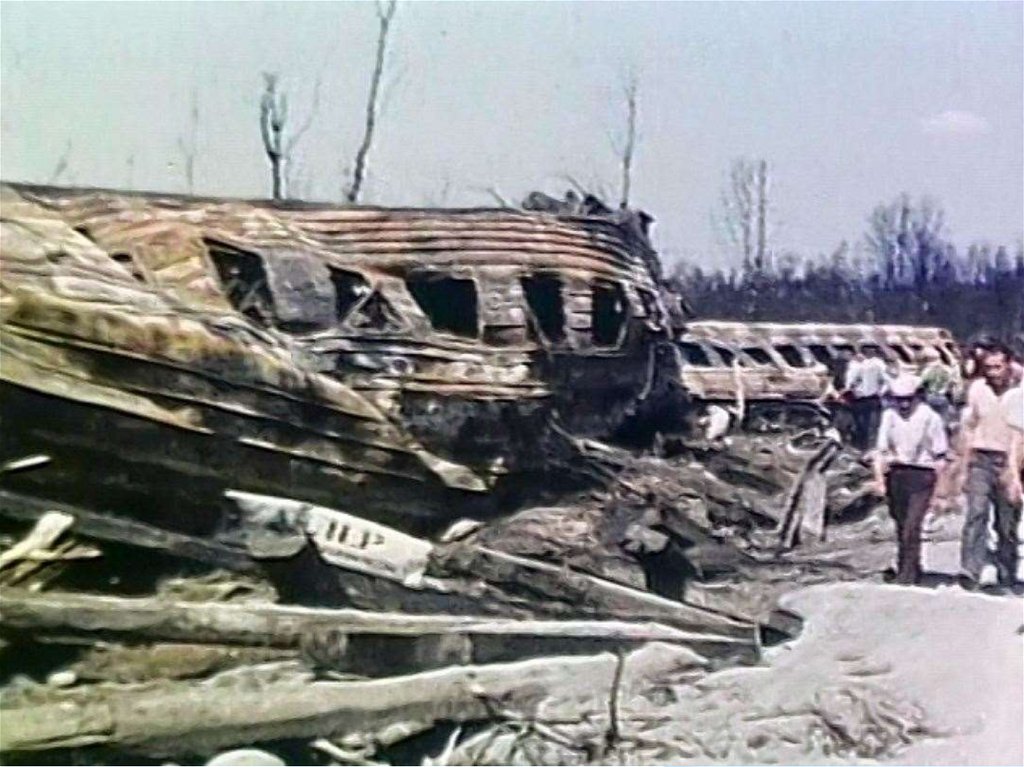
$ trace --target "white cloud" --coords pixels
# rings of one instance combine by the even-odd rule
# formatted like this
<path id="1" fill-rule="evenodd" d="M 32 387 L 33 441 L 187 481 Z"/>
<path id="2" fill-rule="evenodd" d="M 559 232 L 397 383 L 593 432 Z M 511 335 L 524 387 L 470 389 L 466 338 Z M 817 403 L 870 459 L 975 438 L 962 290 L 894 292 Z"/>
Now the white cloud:
<path id="1" fill-rule="evenodd" d="M 986 119 L 972 112 L 953 110 L 948 110 L 941 113 L 922 119 L 921 126 L 924 133 L 933 135 L 964 136 L 981 135 L 989 132 L 991 127 Z"/>

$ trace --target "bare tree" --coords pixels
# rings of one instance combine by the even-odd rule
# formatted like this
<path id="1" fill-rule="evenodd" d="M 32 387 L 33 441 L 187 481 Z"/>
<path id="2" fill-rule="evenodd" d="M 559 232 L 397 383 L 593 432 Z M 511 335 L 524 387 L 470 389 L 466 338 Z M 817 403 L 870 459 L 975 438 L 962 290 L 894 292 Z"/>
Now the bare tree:
<path id="1" fill-rule="evenodd" d="M 868 230 L 865 235 L 865 243 L 876 259 L 878 270 L 887 285 L 918 283 L 924 284 L 935 269 L 946 247 L 943 210 L 932 200 L 926 197 L 915 204 L 908 193 L 904 193 L 891 203 L 877 206 L 868 219 Z"/>
<path id="2" fill-rule="evenodd" d="M 378 36 L 374 68 L 371 77 L 366 110 L 366 118 L 362 140 L 355 156 L 352 174 L 352 180 L 346 191 L 346 198 L 349 203 L 357 203 L 365 176 L 367 159 L 373 141 L 378 111 L 382 75 L 384 70 L 390 26 L 397 7 L 397 0 L 377 0 L 376 9 L 378 24 Z"/>
<path id="3" fill-rule="evenodd" d="M 620 207 L 624 208 L 628 207 L 631 188 L 631 179 L 633 160 L 636 147 L 637 135 L 638 96 L 639 83 L 635 74 L 631 74 L 627 79 L 623 91 L 627 113 L 626 129 L 625 136 L 620 146 L 615 148 L 620 157 L 622 177 L 620 193 Z"/>
<path id="4" fill-rule="evenodd" d="M 753 161 L 739 159 L 734 161 L 730 170 L 728 188 L 723 192 L 721 202 L 723 213 L 722 223 L 730 246 L 741 255 L 745 269 L 760 271 L 767 268 L 769 260 L 769 241 L 768 222 L 769 200 L 769 174 L 766 160 Z"/>
<path id="5" fill-rule="evenodd" d="M 194 86 L 191 93 L 189 116 L 189 131 L 187 137 L 179 135 L 177 142 L 177 146 L 182 158 L 182 165 L 185 177 L 187 191 L 190 195 L 194 192 L 195 172 L 199 119 L 198 91 Z"/>
<path id="6" fill-rule="evenodd" d="M 69 138 L 63 151 L 58 159 L 48 180 L 48 184 L 55 184 L 60 180 L 61 176 L 65 174 L 68 168 L 72 150 L 72 142 Z"/>
<path id="7" fill-rule="evenodd" d="M 284 135 L 287 118 L 287 99 L 286 94 L 278 92 L 277 85 L 278 79 L 276 73 L 264 73 L 264 90 L 260 105 L 260 127 L 264 150 L 271 167 L 272 196 L 276 201 L 285 197 L 285 183 L 284 172 L 285 152 Z"/>
<path id="8" fill-rule="evenodd" d="M 273 199 L 285 199 L 288 195 L 289 165 L 297 144 L 310 128 L 319 108 L 321 77 L 318 73 L 314 86 L 312 101 L 306 118 L 295 132 L 288 136 L 288 107 L 287 94 L 278 87 L 278 75 L 274 73 L 264 73 L 264 90 L 260 105 L 260 126 L 264 149 L 271 167 L 272 187 Z"/>

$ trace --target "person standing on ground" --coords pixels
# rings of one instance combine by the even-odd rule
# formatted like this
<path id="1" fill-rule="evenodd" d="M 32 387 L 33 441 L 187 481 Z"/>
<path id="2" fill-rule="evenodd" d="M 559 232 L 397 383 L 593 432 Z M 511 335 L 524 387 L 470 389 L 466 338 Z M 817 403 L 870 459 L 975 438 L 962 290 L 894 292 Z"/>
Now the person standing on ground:
<path id="1" fill-rule="evenodd" d="M 945 426 L 940 416 L 925 402 L 920 377 L 904 373 L 892 382 L 890 396 L 892 405 L 882 415 L 875 452 L 874 467 L 877 491 L 886 497 L 890 514 L 896 523 L 898 553 L 894 579 L 897 584 L 913 585 L 919 581 L 921 574 L 921 533 L 924 520 L 930 508 L 938 474 L 943 467 L 948 453 L 948 441 Z"/>
<path id="2" fill-rule="evenodd" d="M 923 362 L 921 380 L 926 400 L 929 406 L 939 414 L 945 422 L 948 416 L 950 405 L 950 397 L 953 380 L 953 375 L 947 366 L 942 363 L 938 350 L 933 347 L 928 347 L 922 352 Z"/>
<path id="3" fill-rule="evenodd" d="M 981 377 L 973 380 L 967 393 L 967 402 L 963 417 L 964 445 L 967 463 L 966 482 L 967 508 L 962 534 L 960 583 L 966 590 L 978 589 L 983 567 L 989 559 L 987 542 L 990 508 L 994 513 L 994 527 L 997 538 L 995 561 L 999 586 L 1015 587 L 1018 561 L 1018 527 L 1021 511 L 1021 502 L 1010 498 L 1012 488 L 1007 481 L 1014 441 L 1014 432 L 1007 417 L 1011 404 L 1011 355 L 1006 347 L 995 343 L 980 356 Z"/>
<path id="4" fill-rule="evenodd" d="M 1007 392 L 1003 399 L 1007 423 L 1011 429 L 1011 445 L 1007 470 L 1005 479 L 1010 501 L 1020 507 L 1024 499 L 1024 388 L 1019 384 Z"/>
<path id="5" fill-rule="evenodd" d="M 885 363 L 880 357 L 876 346 L 862 346 L 847 370 L 845 387 L 852 397 L 851 408 L 854 421 L 854 446 L 863 451 L 869 450 L 874 442 L 881 414 L 881 398 L 886 387 L 887 375 Z"/>

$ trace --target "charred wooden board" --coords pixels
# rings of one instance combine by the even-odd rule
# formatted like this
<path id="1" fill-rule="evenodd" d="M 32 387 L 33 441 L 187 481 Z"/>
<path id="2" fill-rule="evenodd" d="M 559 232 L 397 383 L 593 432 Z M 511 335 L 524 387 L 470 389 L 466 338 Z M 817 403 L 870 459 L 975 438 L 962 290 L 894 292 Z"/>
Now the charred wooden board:
<path id="1" fill-rule="evenodd" d="M 459 663 L 504 661 L 548 655 L 568 655 L 627 650 L 653 641 L 685 646 L 703 656 L 720 656 L 750 650 L 744 639 L 705 632 L 689 632 L 653 623 L 575 620 L 512 620 L 495 617 L 408 614 L 308 608 L 272 604 L 176 602 L 157 598 L 129 598 L 70 593 L 32 593 L 22 589 L 6 589 L 0 608 L 0 629 L 53 638 L 72 637 L 129 642 L 153 640 L 306 650 L 332 667 L 371 676 Z"/>
<path id="2" fill-rule="evenodd" d="M 346 682 L 315 681 L 296 667 L 262 667 L 221 674 L 205 682 L 156 684 L 142 689 L 96 686 L 69 690 L 45 702 L 5 703 L 0 710 L 4 725 L 0 732 L 0 751 L 25 753 L 103 744 L 154 757 L 209 755 L 221 748 L 283 739 L 356 736 L 375 747 L 393 744 L 445 721 L 480 721 L 509 716 L 544 722 L 593 720 L 606 729 L 609 725 L 609 700 L 621 686 L 623 701 L 654 681 L 661 683 L 701 670 L 703 660 L 684 649 L 653 645 L 659 652 L 638 651 L 620 660 L 610 653 L 583 657 L 556 657 L 514 663 L 458 667 L 378 680 Z"/>

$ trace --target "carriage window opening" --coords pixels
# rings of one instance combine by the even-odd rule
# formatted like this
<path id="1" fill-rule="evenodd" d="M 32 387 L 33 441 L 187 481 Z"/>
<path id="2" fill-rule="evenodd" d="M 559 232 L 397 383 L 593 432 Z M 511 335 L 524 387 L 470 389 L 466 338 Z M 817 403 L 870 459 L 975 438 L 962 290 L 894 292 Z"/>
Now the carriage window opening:
<path id="1" fill-rule="evenodd" d="M 901 360 L 906 363 L 912 363 L 913 359 L 911 354 L 904 346 L 894 345 L 891 348 Z"/>
<path id="2" fill-rule="evenodd" d="M 793 367 L 807 367 L 804 359 L 799 350 L 793 345 L 781 345 L 774 348 L 782 356 L 786 363 Z"/>
<path id="3" fill-rule="evenodd" d="M 335 313 L 338 321 L 344 321 L 355 306 L 370 290 L 367 280 L 360 274 L 340 269 L 329 267 L 330 278 L 335 291 Z"/>
<path id="4" fill-rule="evenodd" d="M 593 284 L 592 293 L 592 335 L 595 344 L 602 346 L 612 346 L 617 344 L 628 314 L 628 302 L 620 284 L 598 282 Z"/>
<path id="5" fill-rule="evenodd" d="M 529 308 L 542 335 L 551 342 L 564 340 L 566 319 L 560 279 L 556 276 L 540 274 L 522 277 L 520 281 Z M 531 332 L 535 332 L 535 328 L 531 327 Z"/>
<path id="6" fill-rule="evenodd" d="M 406 277 L 406 284 L 410 293 L 427 316 L 435 330 L 472 338 L 478 337 L 478 304 L 476 288 L 474 280 L 427 274 L 415 274 Z"/>
<path id="7" fill-rule="evenodd" d="M 742 350 L 755 361 L 759 365 L 773 365 L 775 364 L 767 351 L 759 347 L 747 347 Z"/>
<path id="8" fill-rule="evenodd" d="M 725 347 L 719 346 L 712 346 L 712 348 L 720 357 L 725 365 L 731 367 L 736 359 L 736 354 L 731 350 Z"/>
<path id="9" fill-rule="evenodd" d="M 145 282 L 145 276 L 135 261 L 131 254 L 121 251 L 110 253 L 111 259 L 126 268 L 134 279 L 140 282 Z"/>
<path id="10" fill-rule="evenodd" d="M 815 360 L 822 364 L 827 365 L 831 364 L 832 358 L 825 346 L 820 344 L 809 345 L 808 349 Z"/>
<path id="11" fill-rule="evenodd" d="M 270 325 L 273 314 L 273 300 L 268 285 L 267 274 L 261 258 L 257 255 L 213 243 L 207 243 L 210 256 L 213 262 L 224 293 L 231 305 L 238 311 L 250 319 L 262 325 Z"/>
<path id="12" fill-rule="evenodd" d="M 954 365 L 954 358 L 948 349 L 940 346 L 937 350 L 940 356 L 941 361 L 946 365 Z"/>
<path id="13" fill-rule="evenodd" d="M 712 367 L 711 362 L 707 354 L 698 344 L 692 343 L 682 343 L 680 346 L 684 360 L 689 364 L 699 367 Z"/>

